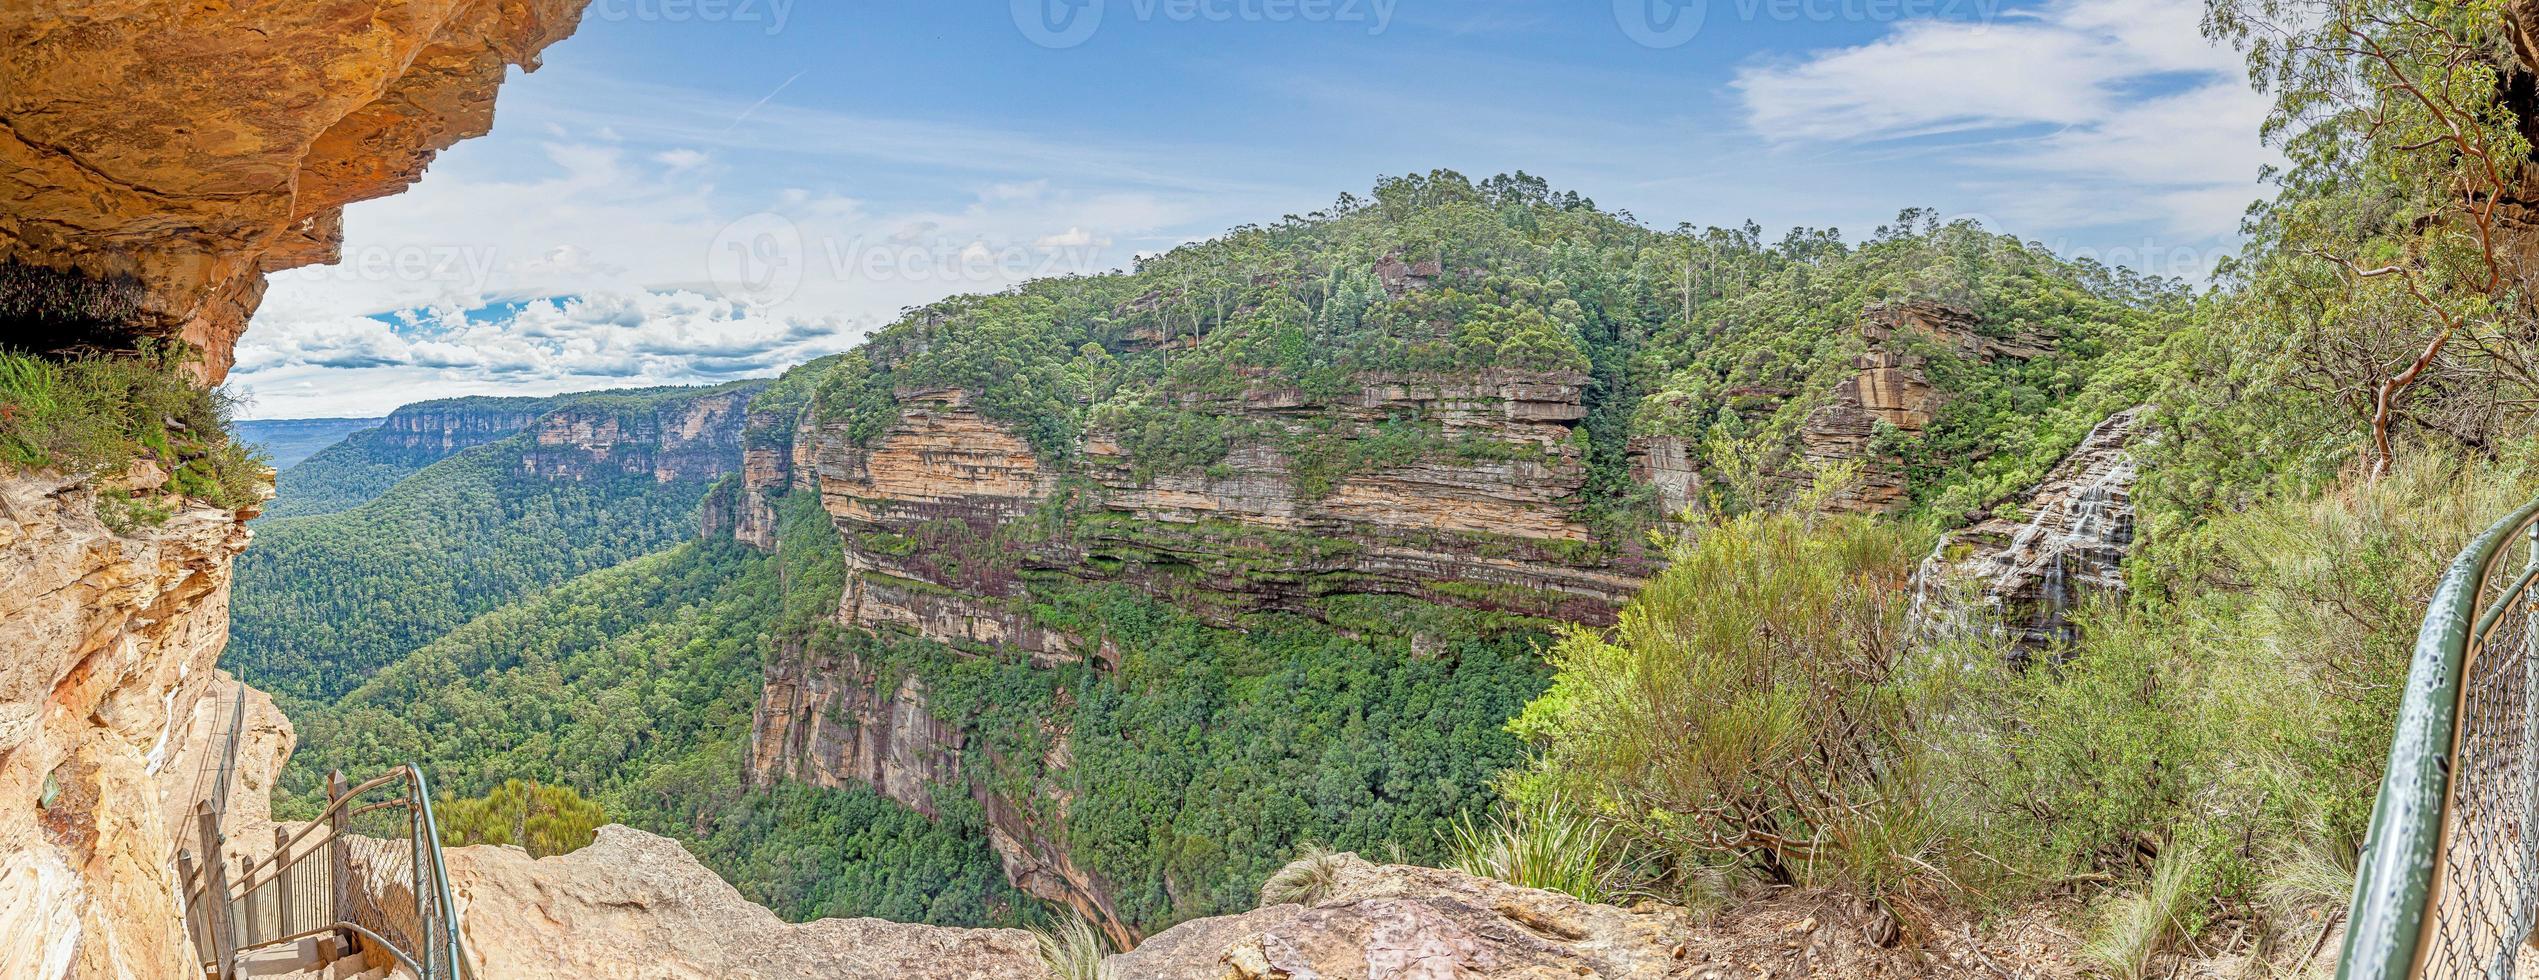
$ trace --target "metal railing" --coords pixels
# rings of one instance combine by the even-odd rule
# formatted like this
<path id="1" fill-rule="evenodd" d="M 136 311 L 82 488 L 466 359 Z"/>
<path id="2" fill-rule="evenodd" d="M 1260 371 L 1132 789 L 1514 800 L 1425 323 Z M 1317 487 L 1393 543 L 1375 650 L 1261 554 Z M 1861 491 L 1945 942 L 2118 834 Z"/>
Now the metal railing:
<path id="1" fill-rule="evenodd" d="M 2454 561 L 2438 586 L 2417 639 L 2383 781 L 2360 862 L 2338 976 L 2347 980 L 2411 978 L 2512 978 L 2539 909 L 2539 743 L 2539 658 L 2533 650 L 2539 564 L 2539 501 L 2534 501 L 2484 532 Z"/>
<path id="2" fill-rule="evenodd" d="M 202 860 L 190 849 L 178 856 L 187 932 L 209 977 L 233 980 L 245 953 L 330 936 L 342 955 L 358 950 L 381 950 L 418 980 L 471 980 L 459 908 L 449 884 L 428 784 L 419 770 L 409 764 L 350 788 L 339 771 L 328 775 L 328 807 L 298 830 L 276 826 L 271 851 L 240 855 L 232 872 L 224 855 L 234 850 L 208 801 L 198 804 L 194 816 Z"/>

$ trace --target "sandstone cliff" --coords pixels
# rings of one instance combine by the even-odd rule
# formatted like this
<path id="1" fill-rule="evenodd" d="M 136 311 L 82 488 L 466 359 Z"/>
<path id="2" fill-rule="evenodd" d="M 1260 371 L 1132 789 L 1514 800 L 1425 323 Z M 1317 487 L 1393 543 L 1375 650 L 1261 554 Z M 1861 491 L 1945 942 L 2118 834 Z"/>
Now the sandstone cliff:
<path id="1" fill-rule="evenodd" d="M 491 443 L 526 430 L 547 409 L 543 399 L 485 399 L 463 398 L 427 402 L 400 407 L 389 415 L 374 433 L 364 438 L 379 457 L 410 459 L 420 463 L 435 461 L 471 447 Z"/>
<path id="2" fill-rule="evenodd" d="M 219 382 L 270 271 L 335 259 L 345 204 L 402 190 L 440 149 L 489 127 L 495 89 L 509 66 L 534 67 L 539 50 L 573 32 L 584 0 L 326 0 L 286 4 L 171 4 L 140 0 L 0 5 L 0 176 L 0 330 L 27 350 L 126 349 L 146 338 L 176 338 L 199 350 L 203 380 Z M 165 523 L 118 533 L 97 518 L 95 479 L 42 472 L 0 472 L 0 976 L 198 977 L 178 919 L 168 814 L 190 790 L 198 736 L 227 629 L 231 560 L 247 544 L 253 510 L 223 511 L 171 496 Z M 104 481 L 152 497 L 166 478 L 147 472 Z"/>
<path id="3" fill-rule="evenodd" d="M 682 480 L 713 480 L 738 471 L 742 464 L 743 425 L 750 400 L 764 385 L 746 383 L 639 398 L 612 398 L 606 394 L 570 397 L 529 424 L 529 442 L 518 463 L 522 472 L 557 479 L 586 479 L 603 471 L 650 477 L 661 484 Z"/>
<path id="4" fill-rule="evenodd" d="M 464 451 L 520 438 L 521 445 L 506 464 L 513 472 L 562 480 L 586 480 L 605 473 L 649 478 L 658 483 L 714 480 L 742 469 L 743 413 L 762 383 L 746 382 L 719 386 L 588 392 L 549 397 L 469 397 L 422 402 L 401 407 L 374 428 L 355 433 L 279 475 L 280 495 L 269 511 L 274 519 L 343 511 L 380 496 L 407 477 Z"/>
<path id="5" fill-rule="evenodd" d="M 510 66 L 534 69 L 539 51 L 573 32 L 585 0 L 315 0 L 305 3 L 171 4 L 146 0 L 97 0 L 79 3 L 13 3 L 0 8 L 0 112 L 0 198 L 12 204 L 0 221 L 0 324 L 10 325 L 13 341 L 40 349 L 88 345 L 119 347 L 148 336 L 181 338 L 203 352 L 206 381 L 220 381 L 231 362 L 233 344 L 260 300 L 266 272 L 337 259 L 344 205 L 397 192 L 416 180 L 439 150 L 490 128 L 495 90 Z"/>
<path id="6" fill-rule="evenodd" d="M 1874 447 L 1882 426 L 1904 437 L 1924 433 L 1947 396 L 1934 385 L 1927 371 L 1927 356 L 1916 351 L 1916 345 L 1931 345 L 1957 356 L 1982 361 L 2031 359 L 2044 354 L 2052 339 L 2021 332 L 1999 337 L 1980 330 L 1981 321 L 1968 310 L 1937 303 L 1917 302 L 1873 307 L 1863 312 L 1857 328 L 1864 348 L 1854 363 L 1855 375 L 1838 385 L 1830 400 L 1809 414 L 1799 436 L 1799 471 L 1788 478 L 1802 481 L 1829 467 L 1857 461 L 1862 466 L 1857 484 L 1830 504 L 1836 509 L 1863 512 L 1896 512 L 1910 505 L 1907 478 L 1899 462 Z"/>
<path id="7" fill-rule="evenodd" d="M 1073 459 L 1052 461 L 958 390 L 901 391 L 896 423 L 865 444 L 844 428 L 760 417 L 742 480 L 708 508 L 709 531 L 771 547 L 774 496 L 801 484 L 816 492 L 845 544 L 847 575 L 837 619 L 854 627 L 916 635 L 977 656 L 1018 657 L 1043 665 L 1110 658 L 1105 639 L 1051 628 L 1030 612 L 1026 577 L 1127 584 L 1224 626 L 1258 611 L 1316 615 L 1328 596 L 1382 594 L 1512 616 L 1604 621 L 1634 591 L 1640 566 L 1582 547 L 1591 535 L 1579 515 L 1585 466 L 1570 430 L 1585 414 L 1582 376 L 1505 373 L 1468 379 L 1372 378 L 1346 399 L 1317 403 L 1297 391 L 1255 388 L 1210 410 L 1241 416 L 1267 434 L 1235 447 L 1221 464 L 1192 472 L 1146 473 L 1109 432 L 1089 432 Z M 899 802 L 932 814 L 936 786 L 966 786 L 988 817 L 990 840 L 1015 885 L 1076 908 L 1122 943 L 1136 935 L 1111 909 L 1107 883 L 1078 865 L 1066 847 L 1065 800 L 1044 784 L 1029 790 L 1043 799 L 1011 799 L 988 774 L 963 772 L 966 733 L 931 710 L 923 677 L 888 678 L 853 659 L 784 646 L 771 659 L 753 730 L 752 779 L 870 785 Z M 1412 458 L 1346 475 L 1321 489 L 1302 486 L 1276 435 L 1309 424 L 1334 442 L 1364 437 L 1388 419 L 1413 411 L 1485 453 Z M 1063 771 L 1063 749 L 1038 768 Z"/>
<path id="8" fill-rule="evenodd" d="M 81 480 L 44 473 L 0 475 L 0 977 L 189 977 L 195 973 L 179 923 L 171 862 L 177 838 L 165 812 L 191 789 L 204 727 L 193 723 L 209 692 L 223 688 L 212 666 L 227 639 L 231 559 L 248 543 L 250 510 L 230 512 L 184 502 L 164 525 L 119 534 L 97 519 L 94 488 Z M 143 477 L 122 481 L 148 491 L 152 481 Z"/>
<path id="9" fill-rule="evenodd" d="M 816 492 L 844 544 L 847 574 L 836 619 L 863 630 L 923 637 L 969 656 L 1106 667 L 1118 657 L 1107 638 L 1050 626 L 1034 610 L 1036 589 L 1123 584 L 1227 629 L 1260 612 L 1318 617 L 1340 596 L 1391 596 L 1523 622 L 1608 622 L 1651 568 L 1634 542 L 1599 542 L 1588 520 L 1588 467 L 1578 429 L 1590 413 L 1589 378 L 1576 372 L 1492 370 L 1461 377 L 1366 375 L 1337 396 L 1250 380 L 1219 393 L 1183 396 L 1187 408 L 1221 420 L 1234 436 L 1220 460 L 1203 467 L 1159 467 L 1137 457 L 1127 436 L 1092 424 L 1069 451 L 1050 451 L 981 407 L 976 393 L 952 388 L 894 390 L 895 416 L 877 433 L 807 413 L 754 416 L 743 475 L 708 508 L 708 532 L 772 549 L 776 497 L 794 488 Z M 1068 903 L 1123 942 L 1135 933 L 1111 911 L 1110 884 L 1076 865 L 1066 845 L 1065 802 L 1049 777 L 1026 788 L 1000 774 L 971 772 L 973 740 L 929 703 L 928 680 L 788 643 L 772 656 L 752 732 L 751 779 L 868 786 L 928 814 L 938 787 L 964 786 L 989 817 L 989 834 L 1011 880 L 1034 895 Z M 1836 507 L 1893 512 L 1909 503 L 1903 466 L 1875 444 L 1882 432 L 1921 433 L 1947 398 L 1926 369 L 1935 354 L 1985 361 L 2041 357 L 2051 338 L 1987 328 L 1966 310 L 1924 303 L 1873 307 L 1858 318 L 1861 351 L 1849 375 L 1805 417 L 1784 482 L 1842 462 L 1862 463 L 1863 483 Z M 1629 445 L 1630 476 L 1669 515 L 1700 503 L 1704 462 L 1685 438 L 1645 437 Z M 1335 471 L 1293 456 L 1304 446 L 1328 461 L 1397 431 L 1403 418 L 1433 427 L 1426 443 Z M 1050 777 L 1067 768 L 1063 749 L 1027 767 Z M 1423 280 L 1406 264 L 1386 283 L 1414 292 Z"/>

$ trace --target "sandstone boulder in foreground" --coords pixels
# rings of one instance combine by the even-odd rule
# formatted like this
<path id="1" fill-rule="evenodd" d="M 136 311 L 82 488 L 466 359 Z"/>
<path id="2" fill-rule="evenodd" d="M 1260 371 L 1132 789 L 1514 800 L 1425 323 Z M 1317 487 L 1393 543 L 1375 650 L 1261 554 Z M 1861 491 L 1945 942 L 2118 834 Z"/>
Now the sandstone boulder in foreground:
<path id="1" fill-rule="evenodd" d="M 1652 907 L 1644 912 L 1582 902 L 1566 895 L 1430 868 L 1373 865 L 1351 854 L 1332 857 L 1332 884 L 1312 905 L 1272 904 L 1242 915 L 1196 920 L 1175 927 L 1106 962 L 1116 980 L 1367 978 L 1426 980 L 1433 978 L 1599 978 L 1636 980 L 1694 976 L 1695 923 L 1682 910 Z"/>
<path id="2" fill-rule="evenodd" d="M 1039 980 L 1046 975 L 1029 932 L 909 925 L 874 919 L 827 919 L 793 925 L 746 899 L 673 840 L 615 824 L 601 829 L 594 844 L 569 854 L 534 860 L 516 846 L 472 846 L 446 851 L 452 883 L 464 905 L 476 976 L 506 980 L 727 980 L 810 978 L 833 980 Z"/>

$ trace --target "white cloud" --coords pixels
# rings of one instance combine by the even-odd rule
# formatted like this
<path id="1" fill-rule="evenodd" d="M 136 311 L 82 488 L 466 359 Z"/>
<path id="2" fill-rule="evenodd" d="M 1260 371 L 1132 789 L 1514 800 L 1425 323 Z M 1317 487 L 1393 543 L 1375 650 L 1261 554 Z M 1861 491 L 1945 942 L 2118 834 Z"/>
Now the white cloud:
<path id="1" fill-rule="evenodd" d="M 1081 248 L 1106 246 L 1110 244 L 1109 239 L 1096 236 L 1080 227 L 1071 227 L 1066 232 L 1043 236 L 1035 241 L 1036 247 L 1048 249 L 1061 248 Z"/>
<path id="2" fill-rule="evenodd" d="M 2259 195 L 2258 170 L 2277 158 L 2259 139 L 2268 101 L 2248 88 L 2239 55 L 2200 36 L 2200 0 L 2149 0 L 2126 4 L 2061 0 L 2038 10 L 1989 21 L 1909 21 L 1867 44 L 1814 52 L 1797 61 L 1748 66 L 1733 80 L 1751 129 L 1775 143 L 1820 145 L 1878 143 L 1943 159 L 2016 227 L 2081 228 L 2147 224 L 2182 239 L 2219 240 L 2232 235 L 2243 204 Z"/>
<path id="3" fill-rule="evenodd" d="M 415 310 L 386 315 L 291 318 L 260 324 L 239 349 L 238 386 L 253 402 L 255 414 L 272 417 L 307 415 L 318 409 L 374 414 L 417 399 L 415 385 L 430 385 L 434 390 L 480 382 L 536 392 L 639 385 L 708 383 L 769 374 L 785 366 L 841 349 L 853 339 L 848 324 L 785 318 L 744 302 L 682 290 L 533 300 L 488 311 Z M 330 372 L 361 372 L 372 378 L 397 378 L 394 384 L 305 390 L 296 383 Z"/>
<path id="4" fill-rule="evenodd" d="M 1180 241 L 1189 227 L 1228 224 L 1226 187 L 1123 180 L 1118 170 L 999 179 L 927 171 L 918 189 L 882 203 L 842 193 L 823 176 L 852 133 L 791 147 L 818 165 L 779 170 L 754 151 L 727 155 L 700 149 L 748 137 L 747 129 L 700 143 L 661 132 L 679 113 L 658 106 L 637 121 L 594 116 L 586 106 L 509 145 L 537 156 L 498 167 L 446 167 L 408 193 L 350 209 L 343 262 L 279 273 L 239 351 L 236 386 L 256 399 L 249 413 L 265 417 L 355 414 L 478 387 L 523 391 L 714 381 L 775 371 L 786 365 L 840 350 L 907 308 L 959 293 L 999 290 L 1033 277 L 1122 268 L 1135 260 L 1129 242 Z M 769 104 L 759 116 L 811 127 L 855 125 L 857 121 Z M 925 128 L 971 148 L 992 146 L 992 135 Z M 1032 147 L 1061 161 L 1108 160 L 1108 153 Z M 910 137 L 904 126 L 883 126 L 885 150 Z M 647 93 L 694 116 L 698 103 Z"/>

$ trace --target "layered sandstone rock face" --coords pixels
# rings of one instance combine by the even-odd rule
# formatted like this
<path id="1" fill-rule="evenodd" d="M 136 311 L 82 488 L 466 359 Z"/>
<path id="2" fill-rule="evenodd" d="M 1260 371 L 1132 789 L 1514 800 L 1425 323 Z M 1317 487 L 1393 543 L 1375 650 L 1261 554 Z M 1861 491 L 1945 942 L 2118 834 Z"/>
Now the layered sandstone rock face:
<path id="1" fill-rule="evenodd" d="M 416 180 L 438 151 L 490 127 L 495 91 L 508 66 L 535 68 L 539 51 L 573 32 L 586 0 L 376 0 L 183 4 L 146 0 L 37 1 L 0 6 L 0 138 L 0 266 L 0 321 L 17 327 L 13 341 L 40 348 L 87 344 L 122 347 L 144 336 L 181 338 L 203 352 L 205 380 L 216 382 L 228 371 L 234 342 L 262 296 L 265 272 L 337 259 L 345 204 L 395 193 Z"/>
<path id="2" fill-rule="evenodd" d="M 194 723 L 208 693 L 227 690 L 212 666 L 227 639 L 231 559 L 248 544 L 251 510 L 231 512 L 185 502 L 163 525 L 119 534 L 97 519 L 94 488 L 79 480 L 45 473 L 0 475 L 0 977 L 188 977 L 196 975 L 181 929 L 171 863 L 177 841 L 166 812 L 192 787 L 207 725 Z M 147 494 L 150 477 L 122 480 Z M 277 754 L 250 747 L 249 764 Z M 287 726 L 274 737 L 288 751 Z"/>
<path id="3" fill-rule="evenodd" d="M 554 479 L 581 480 L 606 472 L 649 476 L 662 483 L 684 480 L 712 480 L 741 470 L 743 426 L 750 400 L 762 386 L 748 385 L 631 409 L 605 403 L 570 403 L 535 419 L 529 426 L 531 445 L 521 458 L 522 472 Z"/>
<path id="4" fill-rule="evenodd" d="M 741 476 L 730 519 L 733 538 L 765 553 L 776 551 L 778 515 L 773 499 L 793 487 L 795 464 L 789 429 L 795 421 L 779 412 L 754 411 L 746 418 Z"/>
<path id="5" fill-rule="evenodd" d="M 909 675 L 891 686 L 852 654 L 822 655 L 788 644 L 772 660 L 756 712 L 751 752 L 751 774 L 761 782 L 780 777 L 822 786 L 865 785 L 930 817 L 938 815 L 931 787 L 958 783 L 964 733 L 928 712 L 924 681 Z"/>
<path id="6" fill-rule="evenodd" d="M 471 447 L 498 441 L 525 430 L 537 420 L 540 410 L 532 406 L 457 400 L 425 403 L 401 408 L 392 413 L 368 439 L 382 453 L 403 453 L 418 461 L 434 461 Z"/>
<path id="7" fill-rule="evenodd" d="M 912 674 L 889 680 L 848 651 L 824 655 L 788 643 L 772 658 L 754 718 L 749 766 L 753 783 L 787 779 L 827 787 L 866 786 L 931 818 L 940 815 L 935 787 L 963 785 L 985 814 L 987 841 L 1011 882 L 1026 893 L 1071 907 L 1104 930 L 1114 944 L 1125 946 L 1137 940 L 1111 904 L 1109 883 L 1078 865 L 1064 843 L 1065 791 L 1054 786 L 1035 787 L 1037 807 L 1008 800 L 987 780 L 966 780 L 961 762 L 968 733 L 930 710 L 925 682 Z M 1052 772 L 1066 769 L 1065 739 L 1061 733 L 1045 762 Z M 1043 814 L 1056 814 L 1059 826 L 1046 825 Z"/>
<path id="8" fill-rule="evenodd" d="M 1242 417 L 1257 432 L 1312 430 L 1329 441 L 1361 438 L 1398 416 L 1434 420 L 1457 445 L 1487 445 L 1486 454 L 1439 452 L 1361 470 L 1308 491 L 1274 437 L 1254 437 L 1205 470 L 1147 473 L 1105 432 L 1088 433 L 1074 460 L 1050 461 L 960 390 L 902 391 L 897 422 L 867 444 L 853 441 L 842 426 L 792 432 L 792 451 L 754 446 L 740 487 L 708 512 L 714 528 L 764 548 L 772 544 L 772 497 L 789 486 L 813 487 L 844 540 L 848 573 L 837 618 L 861 629 L 917 635 L 974 655 L 1024 658 L 1043 666 L 1113 657 L 1102 640 L 1046 627 L 1029 613 L 1023 576 L 1053 574 L 1084 582 L 1120 582 L 1166 598 L 1212 623 L 1263 610 L 1318 615 L 1317 601 L 1333 594 L 1392 594 L 1468 608 L 1591 621 L 1607 620 L 1638 585 L 1637 568 L 1576 556 L 1590 536 L 1578 513 L 1586 466 L 1571 430 L 1584 416 L 1584 376 L 1494 373 L 1467 379 L 1375 379 L 1338 401 L 1316 401 L 1295 390 L 1255 387 L 1209 410 Z M 1030 893 L 1072 905 L 1122 943 L 1134 937 L 1111 909 L 1108 885 L 1076 865 L 1064 844 L 1066 799 L 1006 799 L 983 774 L 962 772 L 964 733 L 933 715 L 922 678 L 882 676 L 851 658 L 789 649 L 772 659 L 753 728 L 752 779 L 871 785 L 897 801 L 931 814 L 936 786 L 966 786 L 988 816 L 989 837 L 1011 880 Z M 776 420 L 761 420 L 752 432 L 781 437 Z M 1064 771 L 1063 747 L 1039 768 Z"/>
<path id="9" fill-rule="evenodd" d="M 1315 491 L 1302 488 L 1277 439 L 1246 440 L 1214 466 L 1184 472 L 1146 472 L 1106 432 L 1089 433 L 1069 470 L 1045 463 L 1022 436 L 977 411 L 963 391 L 905 392 L 899 422 L 866 447 L 837 429 L 814 431 L 814 482 L 848 542 L 851 581 L 841 615 L 852 624 L 903 629 L 956 645 L 1013 649 L 1056 659 L 1081 655 L 1081 640 L 1043 632 L 988 601 L 1016 594 L 1010 575 L 946 577 L 935 560 L 952 539 L 983 540 L 1051 503 L 1065 477 L 1079 477 L 1091 508 L 1119 520 L 1075 535 L 1004 539 L 1024 549 L 1023 567 L 1144 584 L 1157 567 L 1188 571 L 1219 599 L 1193 610 L 1220 623 L 1238 613 L 1271 610 L 1313 614 L 1311 599 L 1335 593 L 1396 593 L 1442 604 L 1591 621 L 1606 621 L 1638 585 L 1637 568 L 1570 557 L 1590 536 L 1577 515 L 1586 468 L 1570 432 L 1584 414 L 1583 377 L 1508 374 L 1464 380 L 1376 380 L 1339 402 L 1316 402 L 1291 389 L 1254 388 L 1227 404 L 1202 406 L 1278 430 L 1321 425 L 1316 438 L 1337 441 L 1363 437 L 1391 418 L 1413 415 L 1438 422 L 1451 440 L 1494 447 L 1482 458 L 1438 452 L 1351 474 Z"/>
<path id="10" fill-rule="evenodd" d="M 1873 446 L 1881 425 L 1908 436 L 1922 433 L 1945 398 L 1925 373 L 1924 358 L 1906 349 L 1909 342 L 1935 343 L 1957 355 L 1978 360 L 2031 359 L 2045 354 L 2052 339 L 2028 334 L 1998 337 L 1978 331 L 1979 319 L 1968 310 L 1932 303 L 1908 303 L 1870 308 L 1860 319 L 1859 330 L 1865 348 L 1855 363 L 1856 374 L 1837 388 L 1831 401 L 1809 415 L 1800 435 L 1800 458 L 1806 475 L 1852 461 L 1863 463 L 1858 484 L 1831 504 L 1835 509 L 1858 512 L 1895 512 L 1910 504 L 1902 465 L 1878 453 Z"/>
<path id="11" fill-rule="evenodd" d="M 463 905 L 475 976 L 508 980 L 780 980 L 823 978 L 894 978 L 898 980 L 1031 980 L 1047 976 L 1029 933 L 1013 930 L 959 929 L 861 919 L 826 919 L 791 925 L 746 899 L 671 840 L 613 824 L 600 829 L 594 844 L 569 854 L 534 860 L 518 847 L 474 846 L 445 851 L 452 885 Z"/>
<path id="12" fill-rule="evenodd" d="M 127 348 L 147 338 L 174 338 L 199 349 L 204 380 L 220 381 L 269 271 L 335 259 L 345 204 L 402 190 L 441 148 L 489 127 L 494 92 L 508 66 L 534 67 L 538 51 L 574 30 L 584 0 L 367 0 L 186 4 L 138 0 L 0 4 L 0 175 L 0 332 L 25 349 Z M 117 534 L 97 518 L 94 481 L 45 473 L 0 472 L 0 977 L 198 977 L 179 925 L 168 811 L 184 807 L 217 677 L 211 667 L 227 638 L 231 559 L 247 544 L 249 511 L 222 511 L 169 497 L 176 513 L 162 525 Z M 268 719 L 248 724 L 252 766 L 289 738 Z M 147 474 L 107 481 L 149 496 L 164 478 Z M 244 806 L 263 797 L 244 773 L 232 799 Z M 270 707 L 251 697 L 252 718 Z"/>

